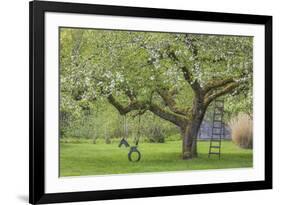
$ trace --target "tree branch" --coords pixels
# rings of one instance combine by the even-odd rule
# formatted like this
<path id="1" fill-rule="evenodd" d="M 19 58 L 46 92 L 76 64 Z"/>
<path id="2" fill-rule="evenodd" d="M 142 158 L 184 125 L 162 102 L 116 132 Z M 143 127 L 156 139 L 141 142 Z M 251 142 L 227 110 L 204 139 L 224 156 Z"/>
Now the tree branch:
<path id="1" fill-rule="evenodd" d="M 181 69 L 182 72 L 186 81 L 188 82 L 194 91 L 198 93 L 198 91 L 199 93 L 202 89 L 198 81 L 196 80 L 193 81 L 192 78 L 193 78 L 191 73 L 187 67 L 186 66 L 182 66 Z"/>
<path id="2" fill-rule="evenodd" d="M 185 117 L 172 112 L 170 112 L 160 107 L 156 104 L 152 103 L 149 104 L 136 101 L 130 103 L 126 106 L 123 105 L 115 99 L 113 95 L 109 95 L 107 99 L 108 99 L 109 103 L 110 103 L 118 110 L 121 115 L 124 115 L 134 110 L 139 110 L 141 109 L 146 110 L 144 109 L 149 110 L 153 113 L 161 118 L 171 122 L 176 125 L 179 126 L 183 125 L 187 120 Z"/>
<path id="3" fill-rule="evenodd" d="M 184 109 L 180 109 L 182 108 L 177 107 L 176 103 L 174 99 L 174 94 L 175 96 L 176 92 L 175 90 L 170 91 L 166 89 L 160 89 L 156 92 L 160 95 L 166 106 L 168 106 L 171 111 L 177 113 L 175 114 L 186 115 L 186 110 Z"/>
<path id="4" fill-rule="evenodd" d="M 125 106 L 124 106 L 116 100 L 112 94 L 110 94 L 107 98 L 109 102 L 110 103 L 118 110 L 121 115 L 124 115 L 134 110 L 146 109 L 144 108 L 146 108 L 146 104 L 144 103 L 139 102 L 135 101 L 129 103 L 129 105 Z"/>
<path id="5" fill-rule="evenodd" d="M 220 87 L 222 87 L 226 85 L 234 82 L 233 78 L 230 78 L 226 79 L 218 80 L 214 80 L 210 82 L 209 82 L 204 86 L 203 90 L 206 95 L 209 91 L 211 91 L 217 89 Z"/>
<path id="6" fill-rule="evenodd" d="M 184 78 L 192 88 L 195 92 L 200 92 L 201 88 L 201 87 L 198 81 L 196 80 L 191 79 L 193 78 L 192 74 L 189 69 L 185 66 L 179 66 L 179 67 L 181 70 L 183 74 Z M 176 62 L 177 65 L 179 61 L 179 60 L 174 51 L 169 50 L 168 52 L 168 56 Z"/>
<path id="7" fill-rule="evenodd" d="M 170 112 L 162 108 L 155 104 L 151 103 L 150 107 L 149 105 L 149 110 L 153 113 L 161 118 L 171 122 L 176 125 L 179 126 L 180 126 L 184 125 L 187 121 L 188 120 L 184 117 L 175 113 Z"/>
<path id="8" fill-rule="evenodd" d="M 234 82 L 227 84 L 225 87 L 218 91 L 211 94 L 206 95 L 204 99 L 204 104 L 206 107 L 214 100 L 219 97 L 229 93 L 239 86 L 239 83 L 237 82 Z"/>

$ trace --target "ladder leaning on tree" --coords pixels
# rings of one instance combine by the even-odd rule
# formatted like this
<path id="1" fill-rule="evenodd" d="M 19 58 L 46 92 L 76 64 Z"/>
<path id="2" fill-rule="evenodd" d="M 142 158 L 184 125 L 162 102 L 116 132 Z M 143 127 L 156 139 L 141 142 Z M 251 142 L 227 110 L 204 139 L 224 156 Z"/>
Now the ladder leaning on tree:
<path id="1" fill-rule="evenodd" d="M 211 155 L 218 155 L 220 159 L 221 153 L 221 143 L 222 137 L 224 134 L 224 125 L 223 121 L 224 107 L 224 100 L 222 99 L 218 99 L 214 101 L 214 105 L 213 120 L 212 130 L 210 142 L 209 151 L 208 157 L 210 158 Z"/>

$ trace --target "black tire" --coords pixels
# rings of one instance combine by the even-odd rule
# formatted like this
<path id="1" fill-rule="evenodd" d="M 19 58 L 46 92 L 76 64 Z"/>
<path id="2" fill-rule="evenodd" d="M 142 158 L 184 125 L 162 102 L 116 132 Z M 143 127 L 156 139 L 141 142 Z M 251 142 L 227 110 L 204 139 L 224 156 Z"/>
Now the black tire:
<path id="1" fill-rule="evenodd" d="M 133 162 L 137 162 L 140 161 L 141 157 L 141 154 L 137 148 L 138 147 L 133 146 L 135 147 L 131 147 L 130 152 L 129 150 L 128 157 L 129 161 Z M 132 159 L 132 155 L 134 152 L 137 153 L 138 156 L 136 160 L 134 160 Z"/>

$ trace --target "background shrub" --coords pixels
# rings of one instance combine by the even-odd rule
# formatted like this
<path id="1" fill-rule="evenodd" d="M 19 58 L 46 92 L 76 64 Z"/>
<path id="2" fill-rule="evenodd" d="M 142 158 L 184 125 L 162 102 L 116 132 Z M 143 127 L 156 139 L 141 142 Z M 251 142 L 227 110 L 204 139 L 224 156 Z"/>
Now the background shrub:
<path id="1" fill-rule="evenodd" d="M 164 143 L 165 141 L 165 134 L 162 127 L 156 124 L 157 125 L 151 126 L 148 130 L 148 131 L 147 135 L 149 139 L 149 142 L 154 143 Z"/>

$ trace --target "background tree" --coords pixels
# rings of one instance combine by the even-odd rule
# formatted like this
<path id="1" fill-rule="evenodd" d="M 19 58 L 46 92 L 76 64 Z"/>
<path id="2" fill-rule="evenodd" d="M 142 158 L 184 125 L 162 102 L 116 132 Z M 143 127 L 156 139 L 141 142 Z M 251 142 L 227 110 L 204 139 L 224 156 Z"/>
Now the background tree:
<path id="1" fill-rule="evenodd" d="M 118 111 L 122 115 L 129 113 L 141 114 L 148 111 L 170 122 L 179 127 L 182 137 L 182 156 L 184 160 L 197 156 L 196 143 L 197 134 L 207 108 L 213 100 L 227 94 L 236 95 L 242 92 L 251 102 L 252 70 L 252 37 L 230 36 L 168 33 L 116 31 L 107 30 L 73 29 L 63 28 L 60 33 L 61 96 L 67 95 L 66 101 L 74 101 L 78 102 L 82 100 L 94 103 L 97 99 L 107 99 Z M 68 102 L 62 101 L 62 108 L 67 107 Z"/>

